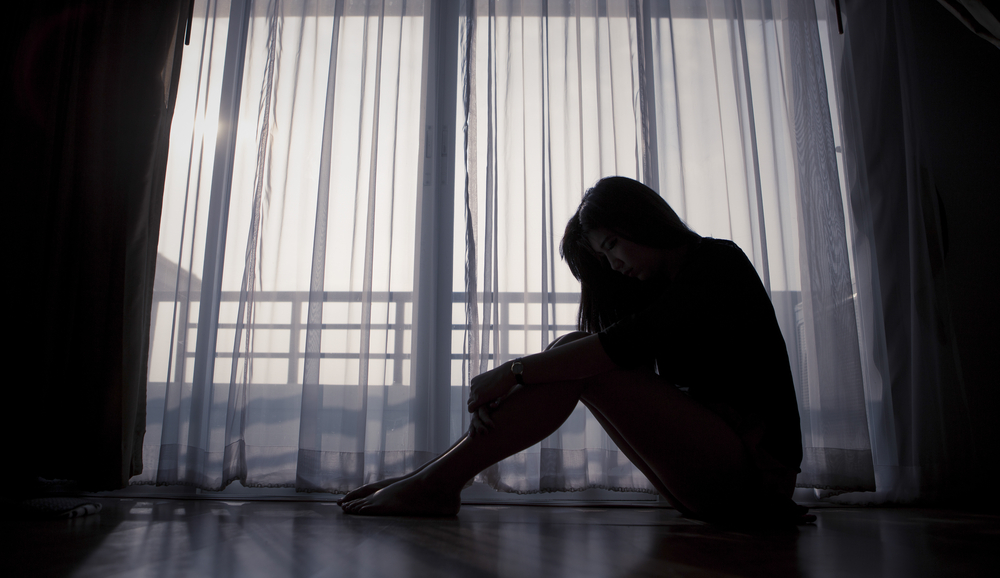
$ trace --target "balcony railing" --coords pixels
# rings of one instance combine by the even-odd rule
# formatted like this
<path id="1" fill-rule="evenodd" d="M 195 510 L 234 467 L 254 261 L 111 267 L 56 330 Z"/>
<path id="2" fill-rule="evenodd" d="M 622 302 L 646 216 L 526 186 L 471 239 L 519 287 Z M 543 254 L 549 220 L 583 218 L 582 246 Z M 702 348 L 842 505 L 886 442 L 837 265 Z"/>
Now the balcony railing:
<path id="1" fill-rule="evenodd" d="M 574 330 L 579 292 L 551 292 L 545 295 L 549 321 L 543 329 L 541 321 L 542 292 L 503 292 L 496 295 L 498 327 L 491 325 L 486 328 L 492 334 L 496 328 L 497 346 L 492 348 L 488 359 L 500 358 L 504 360 L 516 355 L 528 353 L 526 344 L 511 343 L 511 335 L 520 332 L 540 335 L 543 330 L 552 332 L 553 337 Z M 300 383 L 305 355 L 306 323 L 310 293 L 306 291 L 255 292 L 254 301 L 257 307 L 268 306 L 282 314 L 272 313 L 269 322 L 255 322 L 252 327 L 258 338 L 265 332 L 270 332 L 267 351 L 253 351 L 254 359 L 287 360 L 287 384 Z M 368 353 L 369 360 L 383 360 L 392 364 L 392 384 L 408 383 L 403 367 L 411 357 L 412 307 L 412 292 L 383 292 L 371 292 L 369 299 L 373 309 L 385 308 L 384 321 L 368 323 L 369 332 L 386 332 L 386 346 Z M 467 355 L 462 351 L 463 335 L 468 329 L 465 309 L 466 293 L 455 291 L 452 295 L 452 360 L 460 362 Z M 345 332 L 337 341 L 350 345 L 349 334 L 359 335 L 362 330 L 361 322 L 326 322 L 331 315 L 324 314 L 324 321 L 318 328 L 322 330 L 324 342 L 332 341 L 337 332 Z M 221 294 L 222 313 L 218 327 L 220 334 L 236 331 L 235 313 L 229 313 L 240 301 L 240 292 L 226 291 Z M 176 298 L 174 291 L 155 291 L 153 296 L 152 323 L 156 334 L 156 323 L 170 323 L 172 315 L 163 313 Z M 192 291 L 189 305 L 181 301 L 177 319 L 188 319 L 186 336 L 197 335 L 198 326 L 196 309 L 200 294 Z M 174 355 L 175 375 L 182 374 L 186 365 L 194 361 L 196 339 L 185 340 L 181 338 L 177 349 L 185 351 L 183 356 Z M 332 292 L 322 293 L 322 304 L 349 304 L 362 302 L 362 292 Z M 355 342 L 353 350 L 326 350 L 318 354 L 320 359 L 361 359 Z M 219 338 L 215 359 L 233 359 L 233 341 Z M 275 337 L 286 330 L 288 335 L 287 346 L 277 346 Z M 514 308 L 523 308 L 519 315 L 511 316 Z M 541 345 L 540 341 L 532 350 L 537 351 Z M 480 312 L 481 324 L 484 317 Z"/>

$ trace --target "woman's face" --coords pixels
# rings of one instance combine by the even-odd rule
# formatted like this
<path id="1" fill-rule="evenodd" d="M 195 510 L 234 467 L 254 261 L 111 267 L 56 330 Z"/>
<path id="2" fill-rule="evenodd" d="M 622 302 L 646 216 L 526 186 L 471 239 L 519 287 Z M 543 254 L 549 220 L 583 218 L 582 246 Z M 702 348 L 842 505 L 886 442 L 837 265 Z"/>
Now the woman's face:
<path id="1" fill-rule="evenodd" d="M 628 277 L 632 277 L 642 281 L 652 278 L 660 273 L 664 265 L 666 256 L 664 250 L 638 244 L 622 237 L 613 231 L 603 228 L 599 228 L 586 233 L 592 249 L 607 260 L 612 269 Z"/>

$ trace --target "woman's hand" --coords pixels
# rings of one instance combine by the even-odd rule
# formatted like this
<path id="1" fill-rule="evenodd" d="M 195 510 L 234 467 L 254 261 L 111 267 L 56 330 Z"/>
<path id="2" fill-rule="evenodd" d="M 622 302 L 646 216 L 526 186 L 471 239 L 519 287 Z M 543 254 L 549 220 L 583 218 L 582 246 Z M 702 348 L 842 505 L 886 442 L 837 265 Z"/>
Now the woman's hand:
<path id="1" fill-rule="evenodd" d="M 468 402 L 468 412 L 477 413 L 480 408 L 487 407 L 497 408 L 502 399 L 509 395 L 517 384 L 514 376 L 510 370 L 510 363 L 506 363 L 472 378 L 470 396 Z"/>
<path id="2" fill-rule="evenodd" d="M 468 410 L 472 414 L 469 431 L 471 436 L 487 434 L 496 426 L 489 415 L 514 389 L 517 384 L 509 369 L 509 364 L 504 364 L 472 378 L 470 396 L 468 402 Z"/>
<path id="3" fill-rule="evenodd" d="M 473 381 L 473 391 L 470 395 L 469 410 L 472 414 L 470 422 L 469 435 L 486 435 L 496 427 L 491 418 L 492 412 L 500 406 L 502 402 L 522 388 L 509 372 L 509 368 L 505 365 L 476 377 Z M 478 379 L 498 370 L 499 369 L 507 369 L 507 374 L 514 385 L 504 394 L 492 400 L 488 397 L 489 393 L 481 393 L 485 390 L 484 380 Z M 492 377 L 499 377 L 501 391 L 508 384 L 504 383 L 503 371 Z M 478 391 L 478 403 L 474 402 L 477 398 Z"/>
<path id="4" fill-rule="evenodd" d="M 606 354 L 596 334 L 574 332 L 560 338 L 544 352 L 522 358 L 522 363 L 528 362 L 524 370 L 525 378 L 535 387 L 561 380 L 577 380 L 600 374 L 615 369 L 616 365 Z M 508 396 L 518 391 L 517 381 L 511 370 L 512 363 L 506 363 L 491 370 L 472 378 L 468 409 L 472 416 L 470 434 L 486 433 L 495 426 L 490 415 Z"/>
<path id="5" fill-rule="evenodd" d="M 469 430 L 470 436 L 485 435 L 489 433 L 495 426 L 494 422 L 489 418 L 490 410 L 489 406 L 482 406 L 472 414 Z"/>

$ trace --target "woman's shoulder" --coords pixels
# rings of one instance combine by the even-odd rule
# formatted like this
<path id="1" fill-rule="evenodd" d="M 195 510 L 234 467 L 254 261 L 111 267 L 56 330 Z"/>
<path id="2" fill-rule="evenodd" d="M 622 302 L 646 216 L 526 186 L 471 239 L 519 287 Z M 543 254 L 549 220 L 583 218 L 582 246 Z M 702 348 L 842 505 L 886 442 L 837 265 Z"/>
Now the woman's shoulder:
<path id="1" fill-rule="evenodd" d="M 743 250 L 733 241 L 708 237 L 702 237 L 693 244 L 682 268 L 681 283 L 707 288 L 713 291 L 730 291 L 745 287 L 749 283 L 760 284 L 759 276 L 753 264 Z"/>
<path id="2" fill-rule="evenodd" d="M 746 255 L 740 247 L 732 241 L 725 239 L 718 239 L 710 237 L 702 237 L 693 243 L 690 253 L 691 261 L 701 261 L 716 262 L 720 261 L 737 262 L 749 261 Z"/>
<path id="3" fill-rule="evenodd" d="M 737 244 L 730 240 L 726 239 L 721 239 L 709 237 L 701 237 L 695 242 L 695 246 L 701 250 L 716 251 L 736 251 L 740 253 L 744 253 Z"/>

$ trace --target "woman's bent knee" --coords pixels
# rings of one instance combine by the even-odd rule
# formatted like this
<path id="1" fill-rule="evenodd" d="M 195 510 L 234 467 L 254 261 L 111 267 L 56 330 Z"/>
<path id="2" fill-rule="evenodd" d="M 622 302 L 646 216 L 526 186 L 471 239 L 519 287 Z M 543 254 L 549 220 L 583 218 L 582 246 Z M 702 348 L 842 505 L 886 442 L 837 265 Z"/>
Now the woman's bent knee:
<path id="1" fill-rule="evenodd" d="M 552 341 L 545 349 L 548 350 L 560 346 L 565 345 L 572 342 L 589 336 L 591 334 L 581 331 L 575 331 L 561 336 Z"/>

